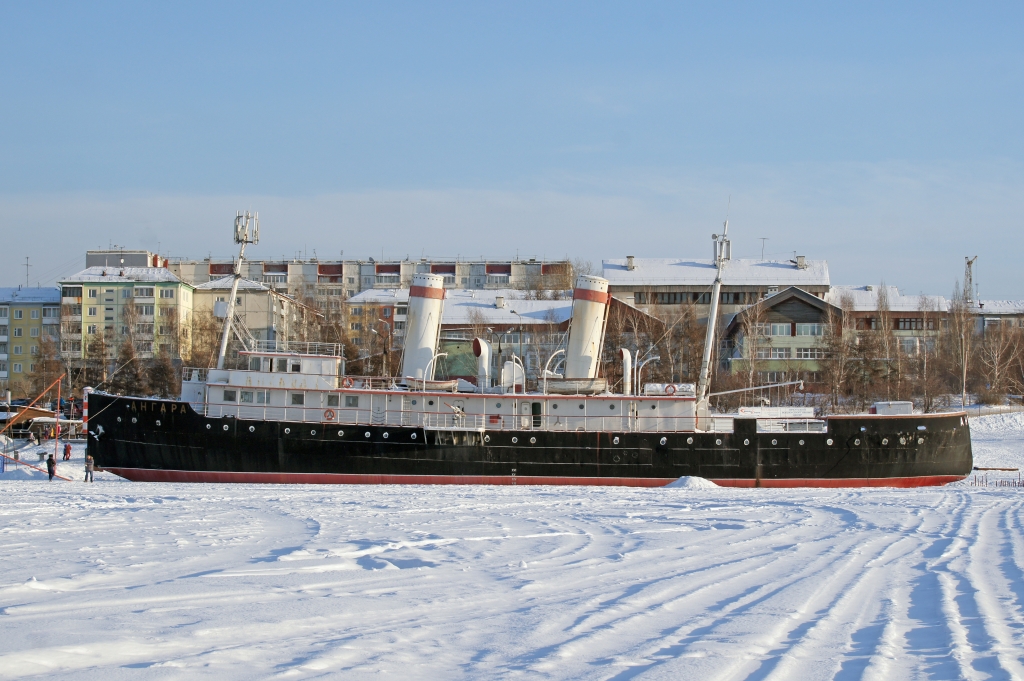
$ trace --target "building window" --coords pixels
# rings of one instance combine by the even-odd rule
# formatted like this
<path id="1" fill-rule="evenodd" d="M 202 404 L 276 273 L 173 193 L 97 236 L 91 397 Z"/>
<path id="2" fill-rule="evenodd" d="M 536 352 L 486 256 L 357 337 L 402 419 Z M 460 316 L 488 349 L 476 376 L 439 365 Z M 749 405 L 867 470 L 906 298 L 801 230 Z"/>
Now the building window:
<path id="1" fill-rule="evenodd" d="M 721 296 L 721 304 L 743 304 L 745 301 L 745 293 L 741 292 L 724 292 L 720 294 Z"/>
<path id="2" fill-rule="evenodd" d="M 361 331 L 362 329 L 362 324 L 358 322 L 350 323 L 350 327 L 352 331 Z"/>
<path id="3" fill-rule="evenodd" d="M 97 294 L 98 290 L 96 289 L 89 289 L 88 296 L 90 298 L 97 298 Z"/>
<path id="4" fill-rule="evenodd" d="M 114 307 L 105 307 L 104 321 L 114 321 Z"/>
<path id="5" fill-rule="evenodd" d="M 358 306 L 355 306 L 350 308 L 350 315 L 357 316 L 361 316 L 363 313 L 363 308 Z"/>
<path id="6" fill-rule="evenodd" d="M 758 372 L 758 381 L 761 383 L 779 383 L 787 381 L 787 372 L 783 371 L 766 371 L 764 372 Z"/>
<path id="7" fill-rule="evenodd" d="M 15 309 L 13 314 L 13 318 L 17 320 L 23 319 L 23 310 L 17 309 Z"/>
<path id="8" fill-rule="evenodd" d="M 39 337 L 40 335 L 40 331 L 39 327 L 33 327 L 31 328 L 30 329 L 30 337 Z"/>
<path id="9" fill-rule="evenodd" d="M 134 290 L 134 295 L 137 297 L 154 297 L 154 287 L 136 287 Z"/>
<path id="10" fill-rule="evenodd" d="M 175 295 L 174 289 L 160 289 L 160 299 L 174 299 Z"/>
<path id="11" fill-rule="evenodd" d="M 792 325 L 789 323 L 771 323 L 770 328 L 770 336 L 792 336 Z"/>
<path id="12" fill-rule="evenodd" d="M 45 335 L 49 337 L 57 337 L 59 329 L 57 325 L 49 325 L 44 327 Z"/>
<path id="13" fill-rule="evenodd" d="M 19 345 L 14 345 L 12 348 L 12 354 L 14 354 L 18 355 L 23 354 L 23 346 Z"/>
<path id="14" fill-rule="evenodd" d="M 8 308 L 4 307 L 0 309 L 0 318 L 4 318 L 4 319 L 8 318 Z"/>
<path id="15" fill-rule="evenodd" d="M 244 391 L 244 390 L 240 392 L 240 403 L 246 404 L 250 404 L 254 403 L 254 395 L 253 391 Z"/>
<path id="16" fill-rule="evenodd" d="M 383 308 L 382 311 L 382 317 L 386 319 L 391 317 L 391 308 Z"/>
<path id="17" fill-rule="evenodd" d="M 5 325 L 4 326 L 0 326 L 0 336 L 7 336 L 9 331 L 9 327 Z"/>
<path id="18" fill-rule="evenodd" d="M 0 354 L 7 354 L 8 350 L 8 348 L 7 343 L 0 343 Z"/>
<path id="19" fill-rule="evenodd" d="M 914 337 L 900 339 L 901 350 L 906 354 L 911 355 L 916 355 L 918 352 L 918 338 Z"/>
<path id="20" fill-rule="evenodd" d="M 36 320 L 40 318 L 40 311 L 37 309 L 33 309 L 30 311 L 30 315 L 31 319 Z"/>
<path id="21" fill-rule="evenodd" d="M 13 373 L 22 373 L 22 364 L 20 363 L 13 363 L 12 365 L 12 369 Z"/>
<path id="22" fill-rule="evenodd" d="M 339 394 L 327 394 L 326 405 L 328 407 L 339 407 Z"/>
<path id="23" fill-rule="evenodd" d="M 144 316 L 154 316 L 155 305 L 136 305 L 135 307 L 137 315 Z"/>
<path id="24" fill-rule="evenodd" d="M 97 312 L 97 308 L 95 307 L 89 307 L 88 306 L 87 311 L 88 316 L 96 316 Z"/>
<path id="25" fill-rule="evenodd" d="M 504 274 L 497 275 L 487 275 L 487 284 L 492 285 L 508 285 L 510 282 L 510 275 Z M 445 277 L 445 283 L 449 283 L 448 281 L 449 277 Z M 451 281 L 450 283 L 454 283 L 454 277 L 450 277 Z"/>
<path id="26" fill-rule="evenodd" d="M 7 372 L 8 370 L 8 363 L 5 361 L 0 361 L 0 372 Z"/>
<path id="27" fill-rule="evenodd" d="M 146 352 L 148 353 L 153 351 L 153 341 L 139 341 L 135 343 L 135 347 L 137 351 L 142 352 Z"/>
<path id="28" fill-rule="evenodd" d="M 154 334 L 154 325 L 142 323 L 143 324 L 136 324 L 136 333 L 141 334 Z"/>
<path id="29" fill-rule="evenodd" d="M 60 308 L 56 307 L 44 307 L 42 311 L 42 317 L 45 319 L 56 319 L 60 317 Z M 80 315 L 80 307 L 78 313 Z"/>
<path id="30" fill-rule="evenodd" d="M 13 331 L 13 336 L 16 337 L 22 337 L 23 335 L 23 329 L 20 327 L 15 327 Z"/>
<path id="31" fill-rule="evenodd" d="M 796 323 L 796 336 L 823 336 L 823 325 L 819 323 Z"/>
<path id="32" fill-rule="evenodd" d="M 397 331 L 401 330 L 405 330 L 406 326 L 406 322 L 404 321 L 395 321 L 394 324 L 394 330 Z"/>
<path id="33" fill-rule="evenodd" d="M 359 396 L 346 395 L 345 400 L 345 404 L 346 408 L 358 408 L 359 404 Z"/>
<path id="34" fill-rule="evenodd" d="M 290 398 L 290 404 L 293 406 L 304 406 L 304 393 L 291 393 Z"/>
<path id="35" fill-rule="evenodd" d="M 782 348 L 770 348 L 770 359 L 789 359 L 791 355 L 790 354 L 790 348 L 784 347 Z"/>
<path id="36" fill-rule="evenodd" d="M 226 402 L 232 402 L 232 403 L 236 402 L 237 396 L 237 392 L 234 390 L 226 390 L 226 388 L 223 392 L 223 401 Z"/>
<path id="37" fill-rule="evenodd" d="M 812 348 L 796 348 L 796 359 L 815 360 L 824 358 L 824 348 L 810 347 Z"/>
<path id="38" fill-rule="evenodd" d="M 37 370 L 37 364 L 33 363 L 30 363 L 29 370 L 31 372 L 36 372 Z"/>
<path id="39" fill-rule="evenodd" d="M 755 358 L 761 360 L 771 359 L 771 348 L 765 347 L 757 347 L 755 354 Z"/>
<path id="40" fill-rule="evenodd" d="M 89 325 L 87 328 L 87 333 L 90 334 L 96 334 L 98 329 L 97 325 Z"/>

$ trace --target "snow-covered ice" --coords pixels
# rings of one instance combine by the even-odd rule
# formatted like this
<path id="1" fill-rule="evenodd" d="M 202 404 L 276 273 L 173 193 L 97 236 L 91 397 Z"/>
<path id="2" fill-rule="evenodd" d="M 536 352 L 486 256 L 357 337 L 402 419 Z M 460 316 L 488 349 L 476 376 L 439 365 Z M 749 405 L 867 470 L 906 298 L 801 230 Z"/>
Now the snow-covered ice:
<path id="1" fill-rule="evenodd" d="M 737 490 L 687 481 L 674 488 L 306 486 L 135 484 L 100 473 L 92 486 L 81 482 L 81 450 L 59 469 L 75 481 L 5 480 L 0 484 L 0 678 L 380 678 L 683 679 L 1024 678 L 1024 489 L 957 486 L 913 490 Z M 1024 416 L 1017 414 L 972 419 L 977 465 L 1017 465 L 1024 460 Z"/>

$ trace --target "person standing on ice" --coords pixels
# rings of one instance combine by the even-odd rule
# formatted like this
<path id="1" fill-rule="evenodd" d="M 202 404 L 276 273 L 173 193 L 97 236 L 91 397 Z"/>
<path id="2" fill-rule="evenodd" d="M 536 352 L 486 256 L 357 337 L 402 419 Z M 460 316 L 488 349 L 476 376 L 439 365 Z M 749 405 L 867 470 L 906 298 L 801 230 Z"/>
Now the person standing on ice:
<path id="1" fill-rule="evenodd" d="M 72 447 L 70 443 L 65 443 L 63 460 L 68 462 L 71 458 L 72 451 Z"/>
<path id="2" fill-rule="evenodd" d="M 49 481 L 52 481 L 56 471 L 56 460 L 51 452 L 47 460 L 47 470 L 49 478 Z"/>
<path id="3" fill-rule="evenodd" d="M 85 462 L 85 482 L 93 482 L 93 473 L 94 465 L 93 458 L 91 455 L 87 455 Z"/>

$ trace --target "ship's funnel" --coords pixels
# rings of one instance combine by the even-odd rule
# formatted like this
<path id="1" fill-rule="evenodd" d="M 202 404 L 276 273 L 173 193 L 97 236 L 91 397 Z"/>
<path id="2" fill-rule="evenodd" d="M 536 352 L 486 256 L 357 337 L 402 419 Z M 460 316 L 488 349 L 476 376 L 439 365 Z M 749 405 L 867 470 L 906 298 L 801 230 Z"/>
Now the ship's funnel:
<path id="1" fill-rule="evenodd" d="M 424 375 L 428 368 L 432 375 L 435 366 L 431 362 L 437 347 L 440 330 L 444 295 L 444 278 L 438 274 L 414 274 L 410 291 L 407 320 L 402 376 L 430 380 L 434 377 Z"/>
<path id="2" fill-rule="evenodd" d="M 609 301 L 608 280 L 594 276 L 582 275 L 578 278 L 573 294 L 572 318 L 566 351 L 565 372 L 565 379 L 595 379 L 597 375 L 604 337 L 607 307 Z"/>
<path id="3" fill-rule="evenodd" d="M 486 340 L 478 337 L 473 339 L 473 351 L 478 360 L 478 387 L 482 393 L 492 386 L 490 386 L 490 371 L 492 351 L 490 343 Z"/>

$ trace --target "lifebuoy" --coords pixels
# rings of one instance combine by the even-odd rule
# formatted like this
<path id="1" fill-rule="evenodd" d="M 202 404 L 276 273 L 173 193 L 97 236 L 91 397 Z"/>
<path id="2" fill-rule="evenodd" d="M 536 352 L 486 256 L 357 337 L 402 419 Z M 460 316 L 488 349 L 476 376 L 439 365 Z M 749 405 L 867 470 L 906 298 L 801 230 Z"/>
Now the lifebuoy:
<path id="1" fill-rule="evenodd" d="M 670 396 L 675 394 L 676 393 L 676 389 L 675 385 L 671 384 L 668 384 L 665 389 L 665 393 Z"/>
<path id="2" fill-rule="evenodd" d="M 324 413 L 325 419 L 329 421 L 333 421 L 337 415 L 333 409 L 327 409 Z"/>
<path id="3" fill-rule="evenodd" d="M 343 387 L 348 388 L 352 387 L 354 383 L 353 379 L 349 377 L 345 377 L 342 382 Z"/>

